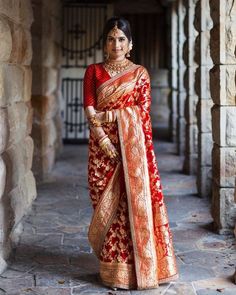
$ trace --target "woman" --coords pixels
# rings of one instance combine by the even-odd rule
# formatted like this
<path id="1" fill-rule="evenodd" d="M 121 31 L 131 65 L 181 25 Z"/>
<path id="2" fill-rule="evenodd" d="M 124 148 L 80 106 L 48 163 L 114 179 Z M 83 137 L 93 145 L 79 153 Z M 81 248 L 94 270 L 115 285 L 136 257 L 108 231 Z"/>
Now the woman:
<path id="1" fill-rule="evenodd" d="M 90 195 L 94 209 L 94 213 L 89 230 L 89 240 L 94 251 L 100 261 L 100 275 L 104 284 L 113 288 L 132 289 L 142 289 L 155 288 L 161 283 L 176 279 L 178 275 L 172 243 L 172 238 L 168 223 L 166 208 L 163 202 L 163 195 L 153 147 L 150 114 L 150 83 L 149 76 L 145 68 L 132 62 L 126 58 L 132 48 L 132 41 L 129 23 L 125 19 L 113 17 L 106 23 L 103 36 L 106 59 L 104 63 L 92 64 L 87 68 L 84 79 L 84 107 L 90 126 L 88 176 Z"/>

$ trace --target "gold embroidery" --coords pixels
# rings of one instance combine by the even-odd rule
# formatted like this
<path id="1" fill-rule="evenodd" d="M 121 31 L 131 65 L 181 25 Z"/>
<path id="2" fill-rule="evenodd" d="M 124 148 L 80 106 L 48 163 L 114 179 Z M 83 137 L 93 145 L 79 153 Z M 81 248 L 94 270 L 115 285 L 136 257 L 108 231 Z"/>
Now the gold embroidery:
<path id="1" fill-rule="evenodd" d="M 120 189 L 119 181 L 120 169 L 120 164 L 118 164 L 116 169 L 103 194 L 95 210 L 89 229 L 88 237 L 91 245 L 98 258 L 100 257 L 101 248 L 105 238 L 107 232 L 114 218 L 119 203 Z"/>
<path id="2" fill-rule="evenodd" d="M 146 154 L 144 142 L 144 137 L 140 120 L 138 106 L 135 107 L 117 110 L 117 117 L 119 134 L 120 138 L 123 164 L 125 174 L 126 186 L 128 200 L 129 214 L 134 251 L 137 280 L 138 289 L 150 288 L 158 285 L 157 264 L 157 256 L 155 246 L 153 222 L 150 188 Z"/>
<path id="3" fill-rule="evenodd" d="M 104 284 L 108 286 L 121 288 L 124 289 L 129 289 L 136 288 L 136 279 L 134 265 L 124 263 L 110 262 L 112 263 L 100 262 L 100 275 L 102 280 Z"/>
<path id="4" fill-rule="evenodd" d="M 106 213 L 103 206 L 99 212 L 102 214 L 98 216 L 98 221 L 90 225 L 94 230 L 93 245 L 101 260 L 101 276 L 105 285 L 123 288 L 137 288 L 142 289 L 155 287 L 160 283 L 171 281 L 178 277 L 172 242 L 172 236 L 169 227 L 166 209 L 164 205 L 161 185 L 156 164 L 154 152 L 152 147 L 151 126 L 149 113 L 150 107 L 150 81 L 146 70 L 139 66 L 134 66 L 132 72 L 130 69 L 112 78 L 100 86 L 97 91 L 98 109 L 105 110 L 117 109 L 117 113 L 122 113 L 120 120 L 123 132 L 119 132 L 121 147 L 125 156 L 122 161 L 126 175 L 126 186 L 129 197 L 129 217 L 123 215 L 130 220 L 132 233 L 131 250 L 125 249 L 135 255 L 135 266 L 125 253 L 123 257 L 124 246 L 116 233 L 115 227 L 122 229 L 119 224 L 115 222 L 115 218 L 122 218 L 115 209 L 115 205 L 111 203 L 112 210 L 115 217 Z M 110 177 L 114 177 L 115 171 L 114 165 L 98 151 L 95 140 L 90 146 L 91 157 L 89 178 L 90 182 L 90 194 L 95 208 L 102 200 L 108 187 L 111 183 Z M 109 135 L 113 142 L 119 146 L 118 134 L 116 122 L 104 127 L 105 133 Z M 148 164 L 155 168 L 148 175 L 145 160 L 146 155 L 144 151 L 149 153 Z M 153 226 L 144 219 L 153 215 Z M 145 200 L 152 201 L 152 210 L 146 206 Z M 140 149 L 144 158 L 140 158 Z M 124 188 L 122 188 L 122 193 L 118 194 L 123 196 Z M 135 274 L 135 267 L 138 275 L 138 279 Z M 106 218 L 108 223 L 106 228 L 105 222 Z M 109 204 L 111 199 L 108 193 Z M 123 261 L 129 261 L 128 265 Z M 136 195 L 131 193 L 135 191 Z M 138 127 L 138 131 L 134 130 Z"/>
<path id="5" fill-rule="evenodd" d="M 172 277 L 177 274 L 177 267 L 176 262 L 174 258 L 174 251 L 173 246 L 172 235 L 170 231 L 169 226 L 166 208 L 164 203 L 160 206 L 159 204 L 155 204 L 154 212 L 155 212 L 154 218 L 154 222 L 156 241 L 156 245 L 158 261 L 159 265 L 158 272 L 158 277 L 160 281 L 166 279 L 164 278 Z"/>
<path id="6" fill-rule="evenodd" d="M 132 65 L 131 68 L 117 75 L 101 85 L 97 90 L 97 109 L 102 110 L 106 105 L 106 109 L 109 109 L 108 105 L 112 105 L 113 103 L 113 109 L 114 107 L 114 103 L 119 103 L 124 95 L 126 95 L 134 89 L 136 81 L 137 81 L 137 75 L 139 75 L 139 71 L 135 71 L 140 67 L 136 65 Z M 121 84 L 119 79 L 122 75 L 123 83 L 122 82 Z"/>

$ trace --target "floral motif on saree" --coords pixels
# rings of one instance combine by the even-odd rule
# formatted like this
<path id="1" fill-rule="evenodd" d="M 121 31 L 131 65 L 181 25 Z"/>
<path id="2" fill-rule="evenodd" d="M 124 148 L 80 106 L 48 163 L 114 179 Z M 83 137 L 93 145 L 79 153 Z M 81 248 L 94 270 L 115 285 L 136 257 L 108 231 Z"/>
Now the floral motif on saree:
<path id="1" fill-rule="evenodd" d="M 172 280 L 178 277 L 175 257 L 172 242 L 172 235 L 170 231 L 166 209 L 163 198 L 162 189 L 153 147 L 150 114 L 150 81 L 147 71 L 142 66 L 134 65 L 131 68 L 102 83 L 97 89 L 96 95 L 97 99 L 96 109 L 102 111 L 111 109 L 116 110 L 117 122 L 104 125 L 104 130 L 120 153 L 122 158 L 122 163 L 116 164 L 108 159 L 100 150 L 92 133 L 90 134 L 89 151 L 89 186 L 91 199 L 94 209 L 94 213 L 89 230 L 89 240 L 97 256 L 100 260 L 100 275 L 105 285 L 129 289 L 133 288 L 144 289 L 157 287 L 160 283 Z"/>

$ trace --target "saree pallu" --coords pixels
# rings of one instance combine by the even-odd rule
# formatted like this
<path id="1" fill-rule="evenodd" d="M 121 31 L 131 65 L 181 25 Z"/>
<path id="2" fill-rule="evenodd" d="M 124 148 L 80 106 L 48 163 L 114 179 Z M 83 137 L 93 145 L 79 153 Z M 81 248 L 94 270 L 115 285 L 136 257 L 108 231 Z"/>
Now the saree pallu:
<path id="1" fill-rule="evenodd" d="M 117 122 L 103 124 L 104 130 L 120 153 L 122 161 L 117 164 L 110 160 L 100 149 L 94 136 L 90 132 L 88 170 L 90 195 L 94 209 L 94 214 L 89 229 L 89 241 L 96 255 L 100 261 L 100 275 L 104 284 L 108 286 L 129 289 L 142 289 L 155 288 L 161 283 L 176 279 L 178 275 L 175 257 L 172 242 L 172 235 L 169 226 L 166 208 L 164 203 L 162 189 L 153 147 L 150 114 L 150 80 L 146 69 L 138 65 L 133 65 L 129 69 L 104 82 L 96 91 L 97 101 L 96 109 L 100 111 L 115 110 L 117 117 Z"/>

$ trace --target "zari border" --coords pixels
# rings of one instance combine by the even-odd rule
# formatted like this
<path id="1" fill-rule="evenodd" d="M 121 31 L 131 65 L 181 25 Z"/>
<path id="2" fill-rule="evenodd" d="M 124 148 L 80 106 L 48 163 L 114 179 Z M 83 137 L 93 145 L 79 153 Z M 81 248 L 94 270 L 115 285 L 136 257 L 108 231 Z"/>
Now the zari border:
<path id="1" fill-rule="evenodd" d="M 103 243 L 106 235 L 113 221 L 118 207 L 120 196 L 120 183 L 119 178 L 121 169 L 121 165 L 119 162 L 109 182 L 98 203 L 94 212 L 92 220 L 89 228 L 88 237 L 90 243 L 97 257 L 100 258 L 100 254 Z"/>
<path id="2" fill-rule="evenodd" d="M 108 80 L 106 81 L 97 88 L 96 93 L 98 96 L 99 94 L 104 88 L 105 87 L 111 83 L 112 84 L 118 79 L 130 72 L 132 72 L 137 68 L 141 66 L 139 65 L 134 64 L 132 65 L 126 70 L 125 70 L 122 72 L 112 77 Z M 103 69 L 107 72 L 105 68 Z"/>
<path id="3" fill-rule="evenodd" d="M 132 67 L 108 80 L 101 85 L 100 86 L 96 91 L 97 95 L 97 109 L 101 110 L 108 107 L 109 109 L 109 105 L 113 105 L 119 101 L 120 101 L 121 97 L 127 95 L 127 94 L 132 92 L 135 86 L 137 79 L 138 74 L 139 75 L 140 71 L 135 71 L 141 66 L 135 65 L 132 66 Z M 122 78 L 122 82 L 121 84 L 121 80 Z"/>
<path id="4" fill-rule="evenodd" d="M 166 278 L 162 279 L 159 280 L 159 284 L 161 284 L 165 283 L 170 282 L 179 278 L 179 274 L 178 273 L 176 274 Z"/>
<path id="5" fill-rule="evenodd" d="M 155 245 L 153 220 L 152 211 L 150 186 L 144 138 L 138 106 L 135 107 L 122 109 L 116 111 L 118 124 L 118 129 L 121 147 L 127 195 L 128 203 L 131 232 L 134 250 L 136 275 L 137 277 L 137 285 L 138 289 L 144 289 L 158 287 L 157 260 L 157 255 Z"/>
<path id="6" fill-rule="evenodd" d="M 106 262 L 100 261 L 100 276 L 102 281 L 106 286 L 119 288 L 126 289 L 135 289 L 137 286 L 136 280 L 135 269 L 133 264 L 129 264 L 116 262 Z"/>

